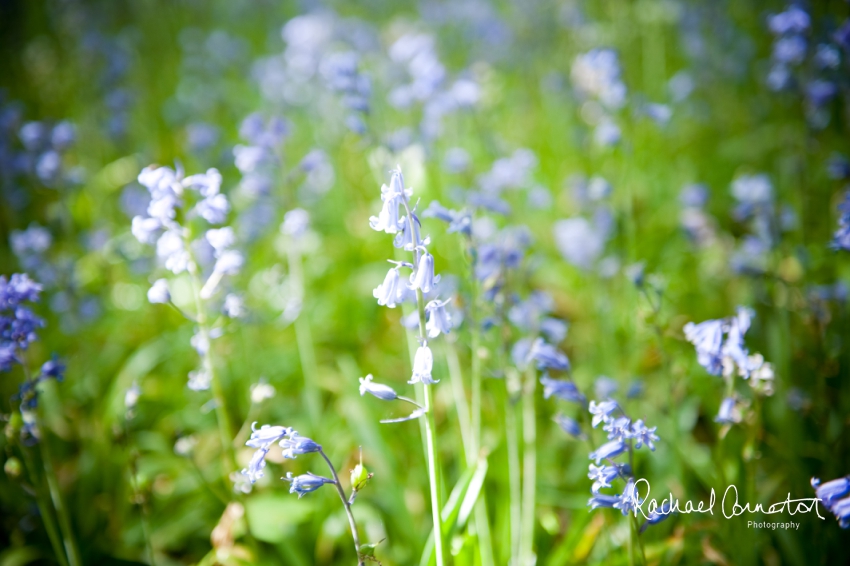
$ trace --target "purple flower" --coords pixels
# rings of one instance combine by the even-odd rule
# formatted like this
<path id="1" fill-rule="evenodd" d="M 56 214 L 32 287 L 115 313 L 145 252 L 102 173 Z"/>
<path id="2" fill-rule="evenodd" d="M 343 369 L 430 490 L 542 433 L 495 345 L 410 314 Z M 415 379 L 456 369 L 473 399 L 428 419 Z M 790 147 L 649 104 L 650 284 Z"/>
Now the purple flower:
<path id="1" fill-rule="evenodd" d="M 319 476 L 309 472 L 305 474 L 294 476 L 291 472 L 287 472 L 287 476 L 282 479 L 291 483 L 290 489 L 290 493 L 297 493 L 300 498 L 307 494 L 317 490 L 325 484 L 332 483 L 336 483 L 331 479 Z"/>
<path id="2" fill-rule="evenodd" d="M 382 400 L 389 401 L 397 399 L 398 397 L 397 393 L 390 387 L 386 385 L 377 383 L 373 383 L 373 376 L 369 374 L 364 378 L 360 378 L 360 395 L 363 396 L 367 392 Z"/>
<path id="3" fill-rule="evenodd" d="M 417 383 L 432 384 L 439 382 L 433 379 L 431 373 L 433 365 L 433 356 L 431 350 L 426 344 L 417 348 L 414 358 L 412 378 L 408 383 L 411 384 Z"/>
<path id="4" fill-rule="evenodd" d="M 605 443 L 596 450 L 590 453 L 589 458 L 599 465 L 602 460 L 607 460 L 617 456 L 625 451 L 627 447 L 625 443 L 620 439 L 618 438 Z"/>
<path id="5" fill-rule="evenodd" d="M 451 302 L 451 298 L 444 301 L 432 300 L 426 304 L 425 309 L 427 317 L 426 330 L 429 338 L 435 338 L 441 334 L 449 334 L 452 327 L 452 319 L 447 309 L 445 308 L 447 304 Z"/>
<path id="6" fill-rule="evenodd" d="M 578 389 L 572 381 L 564 380 L 559 380 L 551 378 L 546 374 L 540 377 L 540 382 L 544 388 L 544 399 L 548 399 L 553 396 L 565 401 L 577 403 L 583 405 L 586 403 L 586 398 Z"/>
<path id="7" fill-rule="evenodd" d="M 592 420 L 592 427 L 596 428 L 599 423 L 603 422 L 607 423 L 611 418 L 610 416 L 618 407 L 617 401 L 607 400 L 599 403 L 595 401 L 591 401 L 588 408 L 589 412 L 593 415 Z"/>
<path id="8" fill-rule="evenodd" d="M 832 511 L 835 504 L 838 500 L 850 494 L 850 476 L 846 476 L 823 483 L 817 478 L 811 478 L 811 486 L 816 490 L 816 495 L 821 501 L 827 510 Z"/>
<path id="9" fill-rule="evenodd" d="M 297 456 L 309 453 L 317 452 L 321 450 L 321 446 L 309 438 L 301 437 L 296 431 L 292 430 L 288 433 L 289 438 L 283 438 L 279 443 L 283 451 L 283 457 L 287 459 L 295 459 Z"/>
<path id="10" fill-rule="evenodd" d="M 434 270 L 434 259 L 432 255 L 425 250 L 421 255 L 415 271 L 411 274 L 409 288 L 414 290 L 418 289 L 425 293 L 429 293 L 439 281 L 440 277 L 435 275 Z"/>

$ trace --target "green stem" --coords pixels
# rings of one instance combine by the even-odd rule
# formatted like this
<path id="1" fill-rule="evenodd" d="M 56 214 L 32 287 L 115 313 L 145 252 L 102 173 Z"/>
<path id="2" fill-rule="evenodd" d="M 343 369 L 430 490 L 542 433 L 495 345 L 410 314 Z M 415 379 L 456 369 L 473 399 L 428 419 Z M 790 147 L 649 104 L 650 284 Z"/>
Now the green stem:
<path id="1" fill-rule="evenodd" d="M 155 555 L 151 539 L 151 531 L 149 522 L 147 506 L 142 498 L 137 479 L 138 469 L 137 463 L 138 455 L 134 450 L 130 457 L 130 463 L 131 485 L 134 492 L 134 499 L 139 502 L 141 518 L 141 523 L 146 549 L 148 553 L 151 566 L 156 566 L 156 562 Z"/>
<path id="2" fill-rule="evenodd" d="M 64 549 L 63 557 L 69 566 L 77 566 L 82 564 L 77 546 L 73 536 L 70 520 L 62 500 L 58 479 L 55 473 L 46 444 L 47 440 L 39 413 L 38 407 L 33 415 L 35 426 L 41 437 L 36 439 L 42 459 L 42 466 L 44 470 L 50 497 L 59 522 L 59 527 Z M 24 352 L 19 349 L 18 355 L 26 382 L 34 382 L 26 360 Z M 48 518 L 45 514 L 45 524 L 48 529 L 55 529 L 55 526 L 47 527 Z M 53 536 L 57 536 L 55 530 Z M 52 515 L 49 520 L 52 522 Z"/>
<path id="3" fill-rule="evenodd" d="M 223 387 L 215 370 L 211 355 L 212 347 L 204 305 L 199 290 L 199 283 L 197 273 L 197 267 L 194 263 L 190 265 L 190 278 L 196 311 L 196 318 L 202 342 L 208 345 L 201 358 L 202 368 L 210 377 L 212 391 L 214 400 L 222 450 L 222 454 L 224 469 L 224 476 L 228 477 L 231 472 L 237 470 L 232 439 L 232 430 L 229 416 L 226 405 L 226 398 Z"/>
<path id="4" fill-rule="evenodd" d="M 332 474 L 334 480 L 334 484 L 342 502 L 347 516 L 354 544 L 358 562 L 358 566 L 365 566 L 365 562 L 360 553 L 360 542 L 356 522 L 351 509 L 351 504 L 342 487 L 336 470 L 332 463 L 323 450 L 319 449 L 320 454 L 326 462 Z"/>
<path id="5" fill-rule="evenodd" d="M 442 529 L 441 502 L 439 479 L 439 474 L 437 468 L 438 462 L 436 438 L 436 428 L 433 409 L 432 393 L 430 384 L 423 384 L 425 417 L 426 447 L 433 526 L 436 560 L 437 566 L 444 566 L 444 545 Z M 425 324 L 425 308 L 424 297 L 420 288 L 416 292 L 419 317 L 419 328 L 420 340 L 425 340 L 426 335 Z"/>
<path id="6" fill-rule="evenodd" d="M 509 501 L 511 564 L 518 564 L 521 527 L 521 478 L 519 448 L 518 431 L 516 411 L 510 391 L 506 386 L 505 407 L 505 432 L 507 444 L 508 458 L 509 492 Z"/>
<path id="7" fill-rule="evenodd" d="M 302 309 L 294 323 L 296 338 L 305 386 L 303 390 L 303 401 L 311 421 L 314 425 L 318 423 L 321 415 L 321 399 L 317 379 L 317 365 L 315 351 L 315 346 L 313 342 L 310 325 L 303 310 L 304 288 L 304 278 L 301 254 L 291 242 L 287 247 L 290 273 L 295 299 L 299 301 Z"/>
<path id="8" fill-rule="evenodd" d="M 532 566 L 535 562 L 533 546 L 535 519 L 536 493 L 536 447 L 536 413 L 535 406 L 536 372 L 531 365 L 526 372 L 526 382 L 523 388 L 522 406 L 523 432 L 523 472 L 520 553 L 519 566 Z"/>
<path id="9" fill-rule="evenodd" d="M 36 473 L 36 467 L 27 447 L 22 447 L 21 451 L 31 480 L 35 489 L 36 500 L 40 515 L 43 521 L 52 547 L 56 558 L 61 566 L 68 566 L 68 560 L 62 542 L 62 538 L 54 519 L 51 506 L 45 499 L 40 478 Z"/>
<path id="10" fill-rule="evenodd" d="M 78 549 L 74 538 L 70 520 L 62 498 L 57 476 L 56 476 L 49 452 L 46 446 L 46 439 L 43 434 L 38 443 L 40 449 L 47 482 L 52 502 L 58 518 L 60 528 L 62 532 L 63 543 L 68 560 L 69 566 L 78 566 L 82 564 Z"/>

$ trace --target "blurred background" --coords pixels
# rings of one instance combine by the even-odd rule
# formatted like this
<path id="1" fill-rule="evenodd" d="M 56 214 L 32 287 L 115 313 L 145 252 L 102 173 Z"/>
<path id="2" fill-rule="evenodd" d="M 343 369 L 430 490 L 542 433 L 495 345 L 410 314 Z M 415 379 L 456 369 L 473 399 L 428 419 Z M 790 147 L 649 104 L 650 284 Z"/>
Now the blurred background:
<path id="1" fill-rule="evenodd" d="M 321 444 L 344 478 L 361 461 L 374 476 L 353 505 L 364 542 L 378 543 L 375 559 L 386 565 L 428 564 L 431 515 L 420 424 L 378 422 L 407 415 L 409 407 L 360 395 L 358 378 L 370 373 L 409 398 L 412 334 L 399 323 L 406 310 L 379 307 L 372 293 L 397 255 L 390 236 L 369 229 L 391 168 L 401 166 L 428 235 L 444 299 L 452 297 L 453 332 L 434 342 L 434 406 L 444 501 L 468 471 L 458 399 L 468 400 L 475 363 L 482 375 L 481 446 L 489 461 L 483 485 L 495 564 L 510 564 L 509 407 L 521 394 L 510 385 L 510 346 L 523 336 L 523 326 L 500 315 L 535 291 L 548 293 L 550 314 L 570 327 L 554 343 L 570 357 L 571 378 L 588 399 L 616 398 L 630 416 L 657 427 L 656 451 L 636 453 L 633 469 L 653 484 L 653 496 L 701 500 L 736 483 L 743 501 L 768 503 L 815 496 L 809 480 L 850 474 L 848 258 L 847 178 L 850 32 L 848 3 L 672 0 L 542 1 L 299 2 L 3 0 L 0 5 L 0 273 L 26 273 L 44 288 L 34 310 L 46 322 L 21 363 L 0 378 L 4 469 L 0 476 L 0 566 L 61 563 L 45 525 L 31 460 L 51 465 L 82 564 L 354 564 L 347 519 L 331 487 L 298 499 L 280 476 L 323 470 L 317 455 L 287 461 L 270 451 L 265 477 L 252 486 L 237 476 L 255 451 L 244 446 L 252 422 L 290 426 Z M 560 413 L 578 420 L 597 445 L 605 440 L 579 405 L 543 396 L 540 386 L 532 394 L 538 449 L 533 541 L 537 564 L 634 564 L 629 521 L 614 509 L 589 510 L 588 443 L 567 435 L 553 419 Z M 190 279 L 163 266 L 163 254 L 130 233 L 134 217 L 146 217 L 152 193 L 136 178 L 151 163 L 191 175 L 217 168 L 241 262 L 206 304 L 209 358 L 197 341 L 199 316 Z M 843 564 L 850 559 L 847 534 L 823 508 L 821 514 L 758 516 L 759 520 L 800 522 L 799 530 L 755 530 L 720 515 L 676 515 L 640 534 L 646 564 Z M 685 323 L 732 317 L 740 304 L 754 310 L 745 344 L 772 364 L 771 391 L 755 391 L 739 378 L 735 418 L 715 422 L 727 385 L 702 367 L 683 330 Z M 64 379 L 38 383 L 39 439 L 25 438 L 20 416 L 22 364 L 37 368 L 55 354 L 66 366 Z M 475 242 L 496 242 L 516 268 L 488 295 Z M 446 542 L 452 564 L 482 564 L 476 528 L 458 524 Z M 424 212 L 433 201 L 470 215 L 469 236 Z M 215 367 L 219 392 L 198 385 L 199 354 Z M 234 443 L 233 469 L 221 455 L 222 405 Z M 160 277 L 168 281 L 172 304 L 153 304 L 147 292 Z M 193 249 L 207 275 L 214 261 L 210 246 Z M 199 237 L 198 219 L 186 215 L 187 230 Z"/>

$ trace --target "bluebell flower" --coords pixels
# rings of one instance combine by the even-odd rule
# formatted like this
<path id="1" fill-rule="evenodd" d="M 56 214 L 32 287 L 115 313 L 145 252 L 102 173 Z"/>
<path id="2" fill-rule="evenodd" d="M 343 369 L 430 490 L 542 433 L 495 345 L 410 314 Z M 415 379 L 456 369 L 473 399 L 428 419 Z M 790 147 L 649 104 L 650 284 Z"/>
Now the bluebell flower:
<path id="1" fill-rule="evenodd" d="M 593 494 L 598 494 L 600 489 L 610 487 L 612 487 L 612 483 L 615 479 L 620 478 L 627 479 L 631 474 L 631 467 L 627 464 L 620 464 L 597 466 L 591 463 L 589 466 L 588 478 L 594 481 L 591 490 Z"/>
<path id="2" fill-rule="evenodd" d="M 335 483 L 334 480 L 316 475 L 309 472 L 305 474 L 294 476 L 291 472 L 287 472 L 287 476 L 282 479 L 291 483 L 290 489 L 290 493 L 297 493 L 299 498 L 320 488 L 324 485 L 330 483 Z"/>
<path id="3" fill-rule="evenodd" d="M 64 374 L 66 367 L 64 364 L 59 361 L 58 357 L 54 354 L 52 358 L 44 363 L 41 368 L 37 380 L 54 379 L 60 382 L 64 379 Z"/>
<path id="4" fill-rule="evenodd" d="M 484 209 L 505 216 L 509 216 L 512 210 L 510 206 L 507 202 L 496 195 L 479 191 L 470 191 L 467 196 L 467 204 L 472 207 Z"/>
<path id="5" fill-rule="evenodd" d="M 393 241 L 394 247 L 408 251 L 412 251 L 419 247 L 428 245 L 431 240 L 427 237 L 423 240 L 420 233 L 421 229 L 421 223 L 417 215 L 411 210 L 411 216 L 413 220 L 413 230 L 410 229 L 410 221 L 406 218 L 400 221 L 399 226 L 399 231 L 396 235 Z"/>
<path id="6" fill-rule="evenodd" d="M 222 308 L 222 312 L 229 318 L 240 318 L 245 315 L 244 299 L 241 296 L 233 293 L 228 293 L 225 298 Z"/>
<path id="7" fill-rule="evenodd" d="M 445 208 L 436 200 L 431 202 L 427 208 L 423 211 L 422 216 L 426 218 L 435 218 L 448 224 L 447 233 L 459 232 L 468 235 L 471 233 L 472 220 L 470 212 L 464 211 L 457 211 Z"/>
<path id="8" fill-rule="evenodd" d="M 590 269 L 596 260 L 602 255 L 608 236 L 606 228 L 592 223 L 581 216 L 569 219 L 557 221 L 553 227 L 554 237 L 558 250 L 568 262 L 582 269 Z"/>
<path id="9" fill-rule="evenodd" d="M 718 414 L 714 420 L 721 424 L 734 424 L 740 421 L 740 412 L 737 406 L 737 403 L 734 397 L 725 397 L 721 403 Z"/>
<path id="10" fill-rule="evenodd" d="M 155 304 L 161 304 L 168 303 L 171 299 L 167 280 L 163 279 L 158 279 L 153 284 L 147 293 L 147 297 L 150 303 Z"/>
<path id="11" fill-rule="evenodd" d="M 19 361 L 16 355 L 16 348 L 13 344 L 5 342 L 0 343 L 0 371 L 6 372 L 11 370 L 12 366 Z"/>
<path id="12" fill-rule="evenodd" d="M 209 224 L 220 224 L 224 222 L 230 209 L 229 203 L 225 195 L 221 194 L 215 194 L 206 198 L 197 203 L 194 209 L 197 214 L 206 220 Z"/>
<path id="13" fill-rule="evenodd" d="M 772 57 L 778 62 L 792 65 L 801 63 L 805 58 L 807 47 L 806 40 L 800 36 L 794 35 L 781 38 L 774 43 Z"/>
<path id="14" fill-rule="evenodd" d="M 594 142 L 598 145 L 604 147 L 614 146 L 620 142 L 622 135 L 620 127 L 612 120 L 607 118 L 604 118 L 597 124 L 594 130 L 593 135 Z"/>
<path id="15" fill-rule="evenodd" d="M 449 334 L 452 327 L 452 319 L 448 311 L 445 307 L 451 302 L 451 298 L 444 301 L 432 300 L 426 304 L 425 309 L 427 317 L 426 330 L 429 338 L 435 338 L 441 334 Z"/>
<path id="16" fill-rule="evenodd" d="M 153 244 L 156 240 L 155 236 L 162 227 L 161 222 L 155 218 L 142 217 L 137 215 L 132 220 L 132 225 L 131 229 L 132 233 L 140 243 L 147 244 Z"/>
<path id="17" fill-rule="evenodd" d="M 581 96 L 595 98 L 610 110 L 617 110 L 624 106 L 626 101 L 627 89 L 621 79 L 621 72 L 616 52 L 610 49 L 594 49 L 576 57 L 573 63 L 571 71 L 571 78 L 574 86 Z"/>
<path id="18" fill-rule="evenodd" d="M 639 419 L 632 424 L 631 436 L 635 441 L 635 448 L 639 449 L 644 443 L 651 451 L 655 450 L 654 442 L 660 439 L 655 433 L 657 427 L 646 427 L 642 419 Z"/>
<path id="19" fill-rule="evenodd" d="M 433 356 L 431 350 L 426 344 L 417 348 L 414 358 L 412 377 L 408 384 L 421 383 L 426 384 L 433 384 L 439 381 L 433 379 L 431 373 L 433 365 Z"/>
<path id="20" fill-rule="evenodd" d="M 558 414 L 554 419 L 563 431 L 578 439 L 585 438 L 581 428 L 581 427 L 577 421 L 564 415 Z"/>
<path id="21" fill-rule="evenodd" d="M 414 290 L 418 289 L 425 293 L 429 293 L 433 289 L 435 284 L 439 282 L 440 277 L 434 273 L 434 257 L 424 249 L 421 254 L 415 271 L 411 274 L 409 288 Z"/>
<path id="22" fill-rule="evenodd" d="M 183 239 L 182 232 L 177 229 L 168 229 L 157 239 L 156 246 L 156 250 L 157 256 L 164 262 L 164 267 L 176 275 L 181 273 L 187 270 L 190 262 L 190 256 Z"/>
<path id="23" fill-rule="evenodd" d="M 256 427 L 256 421 L 252 425 L 252 433 L 248 441 L 246 441 L 246 445 L 253 448 L 263 449 L 267 449 L 273 444 L 280 441 L 293 432 L 292 428 L 280 426 L 264 425 L 258 429 Z"/>
<path id="24" fill-rule="evenodd" d="M 591 401 L 588 408 L 589 412 L 593 415 L 592 420 L 592 427 L 596 428 L 599 423 L 603 422 L 607 423 L 610 419 L 610 415 L 618 408 L 617 402 L 613 400 L 607 400 L 598 403 L 595 401 Z"/>
<path id="25" fill-rule="evenodd" d="M 617 438 L 606 443 L 601 446 L 595 451 L 590 453 L 589 458 L 599 465 L 602 460 L 607 460 L 623 453 L 627 448 L 627 446 L 622 439 Z"/>
<path id="26" fill-rule="evenodd" d="M 612 440 L 616 439 L 625 440 L 632 438 L 631 425 L 631 420 L 625 416 L 620 416 L 622 417 L 611 418 L 603 424 L 603 431 L 608 432 L 608 439 Z"/>
<path id="27" fill-rule="evenodd" d="M 280 227 L 280 232 L 296 240 L 306 234 L 309 229 L 310 223 L 310 218 L 309 214 L 306 210 L 299 208 L 295 208 L 284 213 L 284 219 Z"/>
<path id="28" fill-rule="evenodd" d="M 566 337 L 568 329 L 568 324 L 561 320 L 550 317 L 540 320 L 540 330 L 551 342 L 556 344 L 562 342 Z"/>
<path id="29" fill-rule="evenodd" d="M 811 484 L 816 492 L 816 496 L 820 499 L 824 506 L 828 511 L 832 511 L 834 505 L 840 499 L 850 495 L 850 476 L 846 476 L 823 483 L 821 483 L 820 479 L 815 477 L 811 478 Z"/>
<path id="30" fill-rule="evenodd" d="M 572 381 L 554 379 L 549 377 L 547 373 L 540 377 L 540 382 L 544 388 L 544 399 L 548 399 L 553 396 L 565 401 L 577 403 L 582 405 L 586 405 L 586 398 L 578 389 Z"/>
<path id="31" fill-rule="evenodd" d="M 796 5 L 791 5 L 783 12 L 773 15 L 768 18 L 768 26 L 771 32 L 776 35 L 799 34 L 806 32 L 810 25 L 810 16 L 802 9 Z"/>
<path id="32" fill-rule="evenodd" d="M 629 478 L 623 492 L 620 496 L 619 501 L 612 507 L 619 509 L 624 516 L 629 514 L 631 512 L 635 512 L 636 508 L 640 503 L 635 483 L 633 478 Z"/>
<path id="33" fill-rule="evenodd" d="M 651 512 L 645 522 L 640 528 L 640 533 L 643 533 L 649 526 L 657 524 L 668 518 L 671 514 L 671 501 L 665 500 L 659 507 Z"/>
<path id="34" fill-rule="evenodd" d="M 600 508 L 613 508 L 620 503 L 620 496 L 601 494 L 595 494 L 587 501 L 591 511 Z"/>
<path id="35" fill-rule="evenodd" d="M 242 474 L 246 476 L 252 484 L 264 476 L 264 470 L 266 463 L 265 458 L 269 450 L 268 448 L 259 448 L 253 455 L 249 463 L 248 467 L 242 470 Z"/>
<path id="36" fill-rule="evenodd" d="M 297 456 L 320 451 L 322 447 L 310 438 L 302 437 L 295 431 L 293 430 L 288 433 L 289 438 L 283 438 L 279 443 L 283 451 L 283 457 L 287 459 L 295 459 Z"/>
<path id="37" fill-rule="evenodd" d="M 529 353 L 529 358 L 535 361 L 537 368 L 541 370 L 550 369 L 561 371 L 569 371 L 570 367 L 569 361 L 566 355 L 555 347 L 547 343 L 541 338 L 537 338 L 532 344 Z"/>
<path id="38" fill-rule="evenodd" d="M 382 400 L 389 401 L 397 399 L 398 397 L 397 393 L 390 387 L 384 384 L 374 383 L 372 374 L 368 374 L 365 378 L 359 378 L 360 384 L 360 395 L 363 396 L 367 392 Z"/>
<path id="39" fill-rule="evenodd" d="M 831 510 L 839 522 L 839 526 L 843 529 L 847 529 L 850 528 L 850 498 L 839 499 L 833 506 Z"/>
<path id="40" fill-rule="evenodd" d="M 374 230 L 379 231 L 383 231 L 389 234 L 394 234 L 398 232 L 400 227 L 400 223 L 399 208 L 401 195 L 396 193 L 391 193 L 389 188 L 385 184 L 382 188 L 382 199 L 383 203 L 381 211 L 377 217 L 374 216 L 370 218 L 370 227 Z"/>
<path id="41" fill-rule="evenodd" d="M 843 200 L 839 206 L 839 210 L 841 214 L 839 220 L 839 228 L 834 234 L 831 246 L 834 249 L 850 250 L 850 191 L 846 192 Z"/>
<path id="42" fill-rule="evenodd" d="M 404 301 L 407 295 L 407 286 L 401 282 L 399 271 L 400 264 L 389 270 L 383 282 L 373 290 L 373 295 L 378 301 L 379 305 L 393 308 Z"/>
<path id="43" fill-rule="evenodd" d="M 698 363 L 702 366 L 712 375 L 720 375 L 722 371 L 723 320 L 709 320 L 698 324 L 689 321 L 684 327 L 684 332 L 687 340 L 696 347 Z"/>
<path id="44" fill-rule="evenodd" d="M 204 198 L 209 198 L 219 194 L 222 181 L 222 177 L 218 170 L 214 168 L 209 168 L 206 173 L 192 175 L 184 178 L 181 183 L 183 187 L 195 190 Z"/>

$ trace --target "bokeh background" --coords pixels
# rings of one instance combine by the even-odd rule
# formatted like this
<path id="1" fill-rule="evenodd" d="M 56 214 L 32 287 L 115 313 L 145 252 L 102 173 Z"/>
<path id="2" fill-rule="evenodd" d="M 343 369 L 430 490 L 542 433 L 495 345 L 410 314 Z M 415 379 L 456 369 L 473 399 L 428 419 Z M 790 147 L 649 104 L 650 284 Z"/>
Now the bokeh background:
<path id="1" fill-rule="evenodd" d="M 41 443 L 49 450 L 84 564 L 354 564 L 346 518 L 331 488 L 298 499 L 278 477 L 320 468 L 315 455 L 285 462 L 271 453 L 266 477 L 239 498 L 252 527 L 224 512 L 234 495 L 230 474 L 245 466 L 254 451 L 243 447 L 252 421 L 290 426 L 321 443 L 344 477 L 360 458 L 374 476 L 353 507 L 365 540 L 377 543 L 381 564 L 427 564 L 431 518 L 421 428 L 417 423 L 379 424 L 407 410 L 358 393 L 358 378 L 370 373 L 409 397 L 411 336 L 399 323 L 403 310 L 379 307 L 372 295 L 396 252 L 388 236 L 369 229 L 391 167 L 400 164 L 422 212 L 432 201 L 472 212 L 476 237 L 495 239 L 503 228 L 522 226 L 521 264 L 499 297 L 481 300 L 479 315 L 499 312 L 500 302 L 541 290 L 552 296 L 552 315 L 570 324 L 558 346 L 571 358 L 571 377 L 590 400 L 613 396 L 633 416 L 659 428 L 656 451 L 636 453 L 635 472 L 660 492 L 698 501 L 734 482 L 748 502 L 814 497 L 809 478 L 831 479 L 850 473 L 848 251 L 832 246 L 848 177 L 848 4 L 840 1 L 797 3 L 809 22 L 780 30 L 771 18 L 790 9 L 782 1 L 539 1 L 303 2 L 6 0 L 0 3 L 0 272 L 26 272 L 45 287 L 36 310 L 48 323 L 26 354 L 34 368 L 55 353 L 67 366 L 65 380 L 40 384 Z M 187 388 L 187 375 L 198 367 L 194 324 L 168 305 L 147 302 L 152 281 L 166 276 L 176 305 L 192 311 L 188 283 L 164 270 L 154 251 L 130 234 L 131 218 L 145 212 L 150 197 L 136 177 L 150 163 L 197 173 L 218 168 L 244 265 L 210 306 L 220 335 L 210 346 L 232 423 L 237 470 L 224 470 L 213 395 Z M 510 563 L 507 403 L 511 403 L 506 350 L 523 330 L 470 313 L 474 266 L 464 238 L 435 218 L 422 218 L 459 327 L 435 345 L 435 411 L 445 498 L 467 470 L 453 383 L 467 400 L 473 356 L 483 364 L 482 441 L 490 461 L 484 483 L 496 565 Z M 588 443 L 569 437 L 552 419 L 559 412 L 587 423 L 579 406 L 543 396 L 536 388 L 537 467 L 534 545 L 538 564 L 633 564 L 628 520 L 614 509 L 589 510 Z M 824 522 L 811 515 L 766 517 L 800 523 L 799 530 L 755 530 L 720 516 L 678 515 L 641 534 L 646 561 L 655 564 L 842 564 L 850 558 L 847 532 L 824 510 Z M 36 487 L 19 467 L 25 445 L 14 425 L 22 374 L 18 366 L 0 379 L 0 409 L 7 423 L 0 483 L 0 565 L 57 564 L 35 500 Z M 745 343 L 774 365 L 773 395 L 755 396 L 741 380 L 741 423 L 715 423 L 725 385 L 701 367 L 682 330 L 686 323 L 732 316 L 740 304 L 756 313 Z M 458 527 L 448 540 L 453 564 L 480 564 L 475 529 Z M 307 210 L 310 227 L 296 238 L 279 230 L 287 211 Z M 225 291 L 242 299 L 241 317 L 217 316 Z M 248 162 L 251 147 L 262 149 L 262 158 Z"/>

